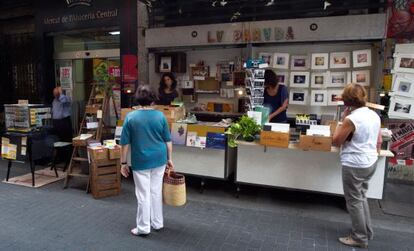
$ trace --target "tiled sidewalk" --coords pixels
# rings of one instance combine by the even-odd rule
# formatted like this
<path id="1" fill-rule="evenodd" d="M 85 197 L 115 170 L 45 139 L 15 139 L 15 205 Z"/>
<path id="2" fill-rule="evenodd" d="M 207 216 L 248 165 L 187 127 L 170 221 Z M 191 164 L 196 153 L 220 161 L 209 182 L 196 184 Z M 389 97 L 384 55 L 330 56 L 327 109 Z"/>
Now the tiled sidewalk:
<path id="1" fill-rule="evenodd" d="M 216 203 L 211 199 L 216 196 L 217 202 L 222 202 L 221 194 L 209 195 L 198 194 L 190 188 L 188 204 L 181 208 L 165 207 L 165 229 L 161 232 L 152 234 L 147 238 L 136 237 L 128 234 L 134 223 L 136 206 L 132 181 L 123 181 L 123 194 L 118 197 L 96 200 L 82 191 L 74 188 L 62 190 L 62 181 L 37 190 L 0 183 L 0 250 L 353 250 L 337 243 L 337 238 L 347 233 L 350 224 L 339 221 L 319 219 L 300 213 L 295 209 L 290 210 L 288 206 L 281 210 L 275 211 L 263 210 L 258 203 L 257 208 L 243 207 L 244 201 L 237 201 L 237 206 L 224 203 Z M 414 233 L 402 230 L 398 231 L 377 227 L 375 241 L 370 242 L 370 250 L 414 250 Z M 4 178 L 4 168 L 0 162 L 0 178 Z M 203 196 L 210 199 L 203 200 Z M 346 217 L 345 211 L 342 216 Z"/>

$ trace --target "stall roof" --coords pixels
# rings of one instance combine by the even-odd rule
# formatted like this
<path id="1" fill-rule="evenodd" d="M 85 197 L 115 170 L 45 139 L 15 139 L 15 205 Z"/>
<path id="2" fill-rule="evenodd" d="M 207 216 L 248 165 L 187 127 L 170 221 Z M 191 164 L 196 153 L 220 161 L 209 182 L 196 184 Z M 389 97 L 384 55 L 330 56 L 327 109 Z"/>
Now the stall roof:
<path id="1" fill-rule="evenodd" d="M 205 24 L 269 20 L 285 19 L 350 15 L 355 14 L 363 14 L 384 13 L 386 6 L 386 0 L 139 0 L 147 5 L 149 16 L 149 25 L 151 28 L 158 27 L 166 27 Z"/>

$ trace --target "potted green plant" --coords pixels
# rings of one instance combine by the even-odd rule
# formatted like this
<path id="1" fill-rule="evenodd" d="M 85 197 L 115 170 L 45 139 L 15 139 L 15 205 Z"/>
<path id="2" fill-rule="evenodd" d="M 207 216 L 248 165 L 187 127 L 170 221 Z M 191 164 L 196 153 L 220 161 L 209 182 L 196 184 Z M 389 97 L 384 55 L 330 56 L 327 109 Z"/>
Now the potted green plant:
<path id="1" fill-rule="evenodd" d="M 261 128 L 261 126 L 257 124 L 255 120 L 249 117 L 244 115 L 245 116 L 242 116 L 238 122 L 234 123 L 230 126 L 226 132 L 228 136 L 228 145 L 231 147 L 237 147 L 237 140 L 241 138 L 246 141 L 252 142 L 255 138 L 255 135 L 260 132 Z"/>

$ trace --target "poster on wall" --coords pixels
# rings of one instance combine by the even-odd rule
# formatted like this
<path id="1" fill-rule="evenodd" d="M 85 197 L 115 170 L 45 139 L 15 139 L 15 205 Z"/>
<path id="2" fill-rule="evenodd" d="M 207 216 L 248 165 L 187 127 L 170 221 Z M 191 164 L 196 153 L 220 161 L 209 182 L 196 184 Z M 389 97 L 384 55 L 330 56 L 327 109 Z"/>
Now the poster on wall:
<path id="1" fill-rule="evenodd" d="M 394 154 L 397 159 L 414 159 L 414 121 L 410 120 L 397 120 L 391 119 L 386 121 L 385 125 L 392 131 L 392 136 L 390 149 Z"/>
<path id="2" fill-rule="evenodd" d="M 60 81 L 61 87 L 67 89 L 71 89 L 72 87 L 72 67 L 70 66 L 66 66 L 68 67 L 60 67 Z"/>
<path id="3" fill-rule="evenodd" d="M 138 77 L 138 70 L 137 66 L 138 62 L 138 59 L 136 55 L 123 55 L 122 58 L 122 82 L 133 82 L 137 81 Z"/>

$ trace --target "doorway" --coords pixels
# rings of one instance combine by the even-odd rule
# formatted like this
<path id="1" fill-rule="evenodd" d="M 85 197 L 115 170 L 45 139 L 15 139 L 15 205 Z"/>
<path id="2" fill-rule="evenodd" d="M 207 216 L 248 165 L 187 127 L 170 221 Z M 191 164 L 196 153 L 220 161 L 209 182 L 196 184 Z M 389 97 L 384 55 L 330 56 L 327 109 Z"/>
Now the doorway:
<path id="1" fill-rule="evenodd" d="M 115 125 L 116 122 L 115 111 L 120 112 L 120 87 L 121 83 L 120 74 L 120 33 L 117 28 L 112 27 L 108 30 L 93 30 L 73 31 L 62 33 L 49 34 L 49 36 L 53 36 L 54 52 L 55 78 L 57 86 L 61 86 L 66 95 L 70 96 L 72 100 L 72 122 L 75 135 L 79 130 L 79 124 L 84 114 L 85 106 L 88 100 L 93 83 L 102 82 L 101 80 L 110 78 L 112 82 L 116 83 L 113 88 L 113 99 L 115 104 L 115 108 L 111 105 L 110 115 L 106 124 Z"/>

